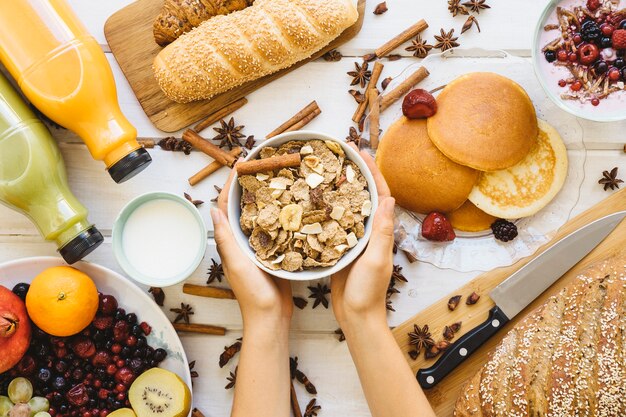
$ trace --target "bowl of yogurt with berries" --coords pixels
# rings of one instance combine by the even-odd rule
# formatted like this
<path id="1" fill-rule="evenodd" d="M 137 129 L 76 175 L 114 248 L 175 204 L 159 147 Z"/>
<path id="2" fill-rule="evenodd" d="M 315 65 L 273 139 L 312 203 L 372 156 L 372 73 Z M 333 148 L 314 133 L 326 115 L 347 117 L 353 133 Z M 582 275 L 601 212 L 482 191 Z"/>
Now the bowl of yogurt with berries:
<path id="1" fill-rule="evenodd" d="M 536 29 L 532 59 L 536 74 L 546 93 L 558 106 L 578 117 L 590 120 L 606 122 L 626 119 L 626 0 L 551 0 L 541 16 Z"/>

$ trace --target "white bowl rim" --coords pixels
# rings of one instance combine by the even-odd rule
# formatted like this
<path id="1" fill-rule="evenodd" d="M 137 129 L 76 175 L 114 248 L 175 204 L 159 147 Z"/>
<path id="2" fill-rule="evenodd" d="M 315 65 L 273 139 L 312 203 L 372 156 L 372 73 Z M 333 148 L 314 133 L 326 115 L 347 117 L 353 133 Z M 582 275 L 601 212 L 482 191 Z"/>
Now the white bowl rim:
<path id="1" fill-rule="evenodd" d="M 291 272 L 280 269 L 275 271 L 268 268 L 258 261 L 253 250 L 249 245 L 248 238 L 242 231 L 239 222 L 240 187 L 237 182 L 238 176 L 235 172 L 228 196 L 228 212 L 229 224 L 239 246 L 254 263 L 262 270 L 274 276 L 284 279 L 298 281 L 315 280 L 324 278 L 336 273 L 349 265 L 364 251 L 371 236 L 373 219 L 375 213 L 378 207 L 378 195 L 374 178 L 360 154 L 350 147 L 346 142 L 324 133 L 311 130 L 300 130 L 281 134 L 264 141 L 246 156 L 245 160 L 250 160 L 257 157 L 262 148 L 276 146 L 292 140 L 302 141 L 307 140 L 327 140 L 339 143 L 346 154 L 347 158 L 358 165 L 368 184 L 368 189 L 372 203 L 372 211 L 365 224 L 365 234 L 358 242 L 356 246 L 348 250 L 336 264 L 330 267 L 321 267 L 295 272 Z"/>
<path id="2" fill-rule="evenodd" d="M 153 286 L 166 287 L 178 284 L 190 277 L 200 264 L 205 256 L 207 245 L 207 231 L 205 222 L 195 206 L 190 202 L 179 195 L 170 192 L 162 191 L 153 191 L 144 193 L 130 200 L 122 209 L 119 213 L 113 225 L 111 236 L 114 256 L 118 264 L 129 277 L 139 283 L 146 285 Z M 202 236 L 201 245 L 193 263 L 180 273 L 172 277 L 165 279 L 154 280 L 135 269 L 127 258 L 123 249 L 123 245 L 121 238 L 127 219 L 139 206 L 132 208 L 141 200 L 145 200 L 140 203 L 140 205 L 151 201 L 165 198 L 173 200 L 179 203 L 189 210 L 194 216 L 198 224 Z M 124 221 L 121 220 L 126 217 Z"/>
<path id="3" fill-rule="evenodd" d="M 594 116 L 581 108 L 580 110 L 568 107 L 560 98 L 555 96 L 549 89 L 543 74 L 540 69 L 538 63 L 538 59 L 541 59 L 542 55 L 539 51 L 539 38 L 544 26 L 544 22 L 551 11 L 558 6 L 558 4 L 565 0 L 550 0 L 543 10 L 537 23 L 533 37 L 533 42 L 531 50 L 531 59 L 535 74 L 546 95 L 561 109 L 577 117 L 588 120 L 598 122 L 612 122 L 621 121 L 626 119 L 626 112 L 622 112 L 622 116 L 617 115 L 613 117 Z"/>

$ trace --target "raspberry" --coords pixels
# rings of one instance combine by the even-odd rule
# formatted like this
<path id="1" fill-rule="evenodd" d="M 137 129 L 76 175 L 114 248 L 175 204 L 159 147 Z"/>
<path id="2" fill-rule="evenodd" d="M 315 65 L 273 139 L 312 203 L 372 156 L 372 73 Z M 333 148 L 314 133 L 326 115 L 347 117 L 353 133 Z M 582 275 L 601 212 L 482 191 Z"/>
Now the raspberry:
<path id="1" fill-rule="evenodd" d="M 618 30 L 614 30 L 612 37 L 612 42 L 613 48 L 617 50 L 622 49 L 626 49 L 626 29 L 622 29 Z"/>
<path id="2" fill-rule="evenodd" d="M 598 9 L 601 5 L 601 1 L 599 0 L 587 0 L 587 4 L 586 2 L 587 7 L 590 11 L 594 11 Z"/>
<path id="3" fill-rule="evenodd" d="M 497 219 L 491 226 L 495 238 L 501 241 L 506 242 L 513 240 L 518 234 L 517 228 L 515 224 L 506 220 L 502 219 Z"/>
<path id="4" fill-rule="evenodd" d="M 456 236 L 452 227 L 448 219 L 443 214 L 436 212 L 432 212 L 427 215 L 422 224 L 422 236 L 428 240 L 441 242 L 454 240 Z"/>

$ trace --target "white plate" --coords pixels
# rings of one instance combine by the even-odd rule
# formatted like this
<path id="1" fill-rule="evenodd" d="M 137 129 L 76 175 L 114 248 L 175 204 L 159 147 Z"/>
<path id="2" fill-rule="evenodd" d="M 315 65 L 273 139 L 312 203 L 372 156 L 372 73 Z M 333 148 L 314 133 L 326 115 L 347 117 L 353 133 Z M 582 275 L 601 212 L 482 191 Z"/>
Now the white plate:
<path id="1" fill-rule="evenodd" d="M 187 359 L 180 340 L 172 325 L 165 315 L 150 297 L 138 287 L 127 279 L 115 272 L 96 264 L 85 262 L 77 262 L 71 266 L 82 271 L 92 278 L 100 292 L 112 295 L 117 299 L 119 306 L 127 311 L 136 313 L 140 322 L 145 320 L 152 328 L 152 332 L 147 337 L 148 344 L 154 348 L 164 348 L 167 352 L 167 358 L 158 366 L 176 373 L 192 389 L 191 377 Z M 16 284 L 22 282 L 30 283 L 34 277 L 47 268 L 67 265 L 62 259 L 53 257 L 35 257 L 20 259 L 0 264 L 0 284 L 10 289 Z"/>
<path id="2" fill-rule="evenodd" d="M 396 212 L 396 241 L 401 249 L 410 253 L 420 261 L 427 262 L 439 267 L 465 272 L 472 271 L 488 271 L 498 267 L 511 265 L 522 258 L 531 255 L 542 245 L 550 240 L 562 225 L 568 221 L 579 198 L 583 179 L 586 154 L 580 123 L 575 117 L 559 109 L 547 96 L 535 77 L 531 63 L 526 59 L 510 56 L 505 51 L 470 50 L 450 50 L 438 55 L 431 55 L 421 62 L 410 65 L 402 73 L 397 75 L 384 91 L 388 93 L 422 65 L 429 69 L 430 75 L 415 87 L 431 90 L 444 85 L 463 74 L 480 71 L 497 73 L 514 80 L 525 89 L 533 101 L 538 117 L 550 123 L 561 135 L 568 151 L 569 167 L 565 184 L 552 202 L 535 215 L 517 221 L 519 235 L 514 241 L 506 243 L 495 240 L 490 230 L 477 233 L 457 232 L 457 237 L 453 242 L 440 243 L 428 241 L 421 236 L 421 220 L 424 216 L 397 207 Z M 402 115 L 402 98 L 381 114 L 380 127 L 383 131 L 381 138 L 383 140 L 386 129 Z M 366 123 L 363 136 L 367 137 L 368 127 Z M 473 117 L 469 114 L 458 117 Z"/>

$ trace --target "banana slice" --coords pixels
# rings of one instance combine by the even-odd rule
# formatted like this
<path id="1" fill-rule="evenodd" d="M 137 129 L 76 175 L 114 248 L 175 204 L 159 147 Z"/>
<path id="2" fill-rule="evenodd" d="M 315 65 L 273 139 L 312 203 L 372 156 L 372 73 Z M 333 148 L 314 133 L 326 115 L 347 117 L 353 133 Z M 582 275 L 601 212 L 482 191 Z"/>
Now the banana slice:
<path id="1" fill-rule="evenodd" d="M 279 220 L 283 230 L 288 231 L 299 231 L 302 219 L 303 211 L 302 205 L 294 204 L 290 204 L 283 207 L 279 215 Z"/>

